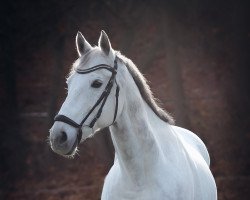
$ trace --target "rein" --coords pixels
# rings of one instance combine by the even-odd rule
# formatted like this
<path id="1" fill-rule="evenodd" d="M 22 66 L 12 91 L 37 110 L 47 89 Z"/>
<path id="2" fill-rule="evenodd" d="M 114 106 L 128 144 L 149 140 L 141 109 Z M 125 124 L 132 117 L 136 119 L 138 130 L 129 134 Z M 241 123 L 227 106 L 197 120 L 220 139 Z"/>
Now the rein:
<path id="1" fill-rule="evenodd" d="M 83 119 L 80 124 L 77 123 L 73 120 L 64 115 L 60 115 L 60 114 L 55 116 L 54 121 L 58 121 L 63 122 L 72 126 L 78 129 L 78 133 L 77 137 L 78 143 L 79 144 L 82 138 L 82 127 L 90 115 L 95 109 L 97 106 L 101 104 L 100 108 L 98 109 L 97 113 L 88 126 L 92 129 L 96 122 L 98 120 L 102 113 L 103 108 L 109 95 L 114 84 L 115 81 L 116 85 L 116 95 L 115 93 L 116 101 L 115 110 L 112 124 L 111 125 L 115 122 L 117 114 L 118 108 L 119 88 L 119 86 L 116 81 L 117 67 L 117 57 L 116 55 L 114 62 L 114 67 L 109 66 L 111 65 L 103 64 L 99 64 L 90 68 L 82 70 L 80 69 L 76 69 L 76 72 L 80 74 L 86 74 L 101 69 L 105 69 L 111 72 L 112 74 L 104 90 L 99 98 L 96 102 L 91 109 Z"/>

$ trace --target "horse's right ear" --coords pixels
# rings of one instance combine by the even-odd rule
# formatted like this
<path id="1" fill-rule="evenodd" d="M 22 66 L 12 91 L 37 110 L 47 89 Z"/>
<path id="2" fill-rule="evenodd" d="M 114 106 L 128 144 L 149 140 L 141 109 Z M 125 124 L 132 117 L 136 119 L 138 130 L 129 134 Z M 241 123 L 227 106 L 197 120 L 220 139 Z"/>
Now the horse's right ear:
<path id="1" fill-rule="evenodd" d="M 79 57 L 81 56 L 90 50 L 91 50 L 92 47 L 87 41 L 84 37 L 81 32 L 78 31 L 77 35 L 76 36 L 76 44 L 77 50 Z"/>

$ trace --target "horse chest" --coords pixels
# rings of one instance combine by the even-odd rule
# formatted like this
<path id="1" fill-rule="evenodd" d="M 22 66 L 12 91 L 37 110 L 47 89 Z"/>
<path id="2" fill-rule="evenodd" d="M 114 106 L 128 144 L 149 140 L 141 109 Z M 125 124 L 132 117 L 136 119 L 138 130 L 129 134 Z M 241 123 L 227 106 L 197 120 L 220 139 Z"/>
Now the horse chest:
<path id="1" fill-rule="evenodd" d="M 119 166 L 115 164 L 111 169 L 105 180 L 102 196 L 102 200 L 115 200 L 119 199 L 123 200 L 127 199 L 132 200 L 153 200 L 151 199 L 158 200 L 168 199 L 177 200 L 184 200 L 190 199 L 187 194 L 190 194 L 190 188 L 191 184 L 190 183 L 185 186 L 182 184 L 183 180 L 181 180 L 177 177 L 167 173 L 166 171 L 161 174 L 158 172 L 159 176 L 147 177 L 146 182 L 141 185 L 132 184 L 126 181 L 124 177 L 122 177 Z"/>
<path id="2" fill-rule="evenodd" d="M 151 184 L 150 186 L 142 188 L 124 188 L 117 186 L 116 186 L 110 190 L 103 191 L 102 200 L 118 200 L 116 199 L 125 200 L 166 200 L 189 200 L 194 199 L 188 197 L 190 193 L 191 192 L 184 191 L 182 187 L 177 187 L 179 186 L 174 184 L 174 187 L 165 188 L 156 184 Z"/>

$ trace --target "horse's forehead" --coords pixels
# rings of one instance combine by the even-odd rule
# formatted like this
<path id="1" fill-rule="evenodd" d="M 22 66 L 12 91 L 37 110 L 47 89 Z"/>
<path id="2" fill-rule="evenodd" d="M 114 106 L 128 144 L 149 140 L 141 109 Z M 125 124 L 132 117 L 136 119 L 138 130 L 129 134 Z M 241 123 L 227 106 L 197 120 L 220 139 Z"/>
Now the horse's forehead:
<path id="1" fill-rule="evenodd" d="M 92 51 L 81 57 L 77 59 L 73 65 L 74 68 L 77 69 L 86 69 L 94 66 L 100 64 L 110 64 L 107 56 L 104 55 L 103 52 L 96 50 L 94 51 Z"/>

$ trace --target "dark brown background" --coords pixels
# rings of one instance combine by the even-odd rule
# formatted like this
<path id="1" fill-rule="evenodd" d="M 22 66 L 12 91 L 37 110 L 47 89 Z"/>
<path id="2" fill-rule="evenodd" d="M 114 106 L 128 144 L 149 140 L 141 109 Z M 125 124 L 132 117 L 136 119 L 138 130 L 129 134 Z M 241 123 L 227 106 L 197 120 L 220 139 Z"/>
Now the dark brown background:
<path id="1" fill-rule="evenodd" d="M 165 108 L 174 115 L 177 125 L 187 128 L 198 134 L 207 145 L 211 158 L 211 168 L 217 182 L 219 199 L 223 200 L 250 199 L 250 153 L 249 80 L 249 5 L 243 1 L 201 1 L 197 0 L 139 1 L 126 0 L 108 1 L 61 1 L 57 0 L 19 1 L 13 0 L 0 4 L 0 23 L 1 44 L 0 51 L 1 69 L 0 106 L 1 110 L 0 153 L 1 158 L 0 187 L 0 199 L 69 199 L 73 200 L 84 199 L 99 199 L 104 177 L 112 163 L 113 153 L 107 130 L 80 146 L 80 155 L 73 160 L 69 160 L 54 154 L 49 148 L 46 141 L 53 117 L 59 108 L 65 97 L 65 78 L 73 61 L 77 58 L 74 41 L 76 33 L 79 29 L 91 44 L 96 44 L 101 30 L 104 29 L 108 34 L 115 49 L 119 50 L 134 61 L 147 78 L 154 93 L 162 102 Z"/>

